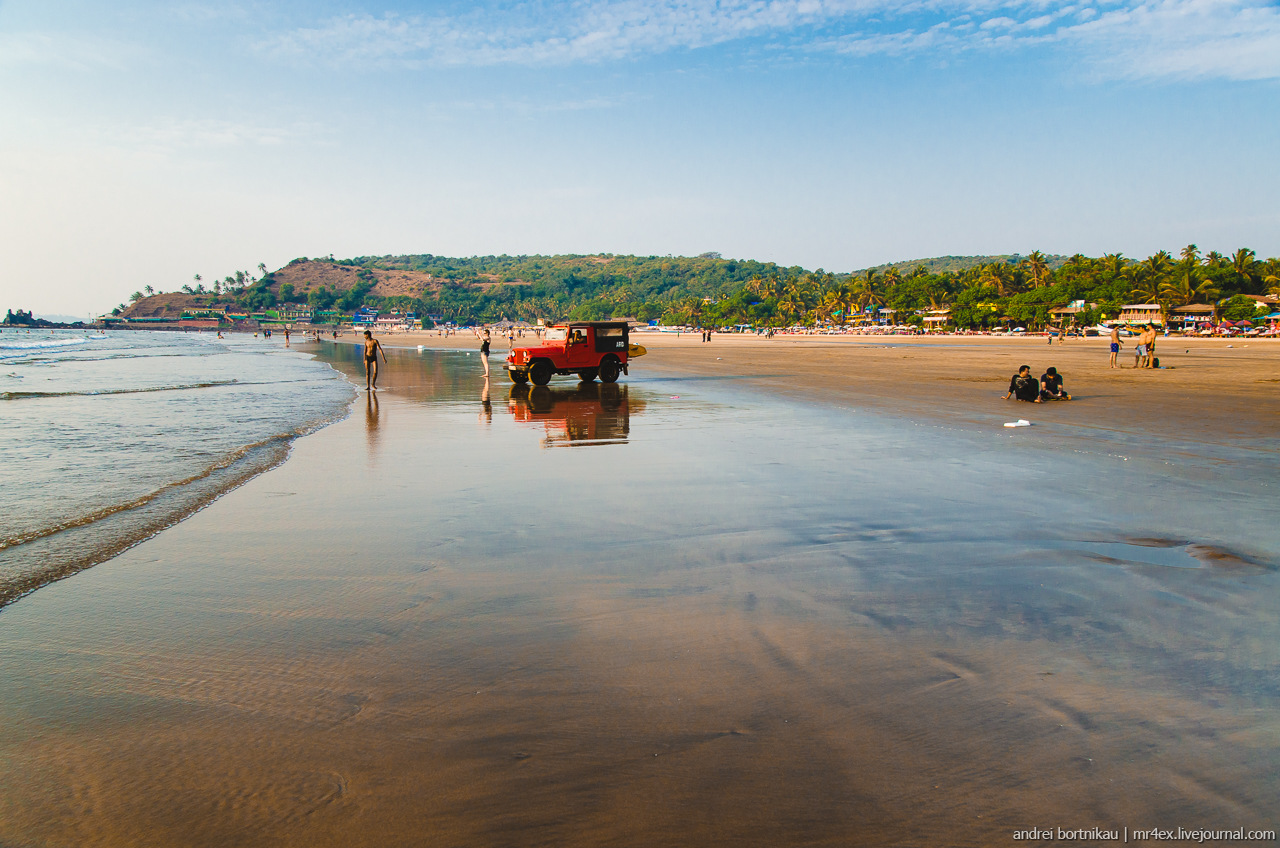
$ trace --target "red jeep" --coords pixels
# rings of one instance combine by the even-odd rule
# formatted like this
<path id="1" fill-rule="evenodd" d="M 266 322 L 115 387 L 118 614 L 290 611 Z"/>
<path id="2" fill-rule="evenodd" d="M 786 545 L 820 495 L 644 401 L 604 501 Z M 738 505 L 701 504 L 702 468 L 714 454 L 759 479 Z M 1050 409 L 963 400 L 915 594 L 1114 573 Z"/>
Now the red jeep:
<path id="1" fill-rule="evenodd" d="M 531 381 L 536 385 L 546 385 L 553 375 L 576 374 L 583 381 L 590 382 L 598 377 L 603 383 L 615 383 L 621 373 L 626 373 L 629 356 L 640 355 L 642 349 L 630 350 L 627 322 L 609 321 L 577 322 L 547 328 L 539 345 L 513 349 L 504 366 L 513 382 L 521 384 Z"/>

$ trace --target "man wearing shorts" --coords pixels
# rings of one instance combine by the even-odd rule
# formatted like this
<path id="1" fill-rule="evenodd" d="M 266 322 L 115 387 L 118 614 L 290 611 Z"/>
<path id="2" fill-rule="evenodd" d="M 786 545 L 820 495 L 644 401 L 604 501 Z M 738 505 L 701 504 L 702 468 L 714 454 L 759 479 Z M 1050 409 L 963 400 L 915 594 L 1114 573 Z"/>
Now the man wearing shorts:
<path id="1" fill-rule="evenodd" d="M 1111 328 L 1110 349 L 1110 354 L 1109 367 L 1114 369 L 1118 367 L 1117 362 L 1117 358 L 1121 345 L 1118 326 Z"/>
<path id="2" fill-rule="evenodd" d="M 385 364 L 385 354 L 379 341 L 373 338 L 370 330 L 364 330 L 364 363 L 366 371 L 366 391 L 377 391 L 376 385 L 378 366 L 378 356 L 380 353 Z"/>
<path id="3" fill-rule="evenodd" d="M 1137 335 L 1137 344 L 1135 348 L 1135 363 L 1134 368 L 1140 368 L 1145 367 L 1145 360 L 1148 354 L 1147 339 L 1147 332 L 1145 328 Z"/>

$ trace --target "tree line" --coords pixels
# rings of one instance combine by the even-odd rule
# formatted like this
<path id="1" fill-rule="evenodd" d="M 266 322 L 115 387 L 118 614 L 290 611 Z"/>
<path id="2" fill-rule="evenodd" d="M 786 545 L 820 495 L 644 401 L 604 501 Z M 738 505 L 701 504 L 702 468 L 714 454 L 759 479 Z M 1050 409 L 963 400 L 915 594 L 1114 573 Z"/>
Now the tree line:
<path id="1" fill-rule="evenodd" d="M 1254 302 L 1239 296 L 1280 292 L 1280 259 L 1259 260 L 1252 249 L 1242 248 L 1228 256 L 1189 244 L 1175 256 L 1164 250 L 1140 260 L 1121 255 L 1050 257 L 1039 251 L 953 270 L 931 271 L 924 265 L 879 267 L 847 275 L 706 254 L 697 257 L 577 256 L 485 256 L 459 258 L 419 255 L 316 260 L 356 268 L 357 284 L 348 290 L 313 289 L 304 300 L 259 264 L 259 278 L 240 271 L 205 288 L 198 274 L 184 292 L 252 311 L 303 301 L 313 309 L 351 312 L 362 306 L 416 313 L 462 324 L 519 321 L 597 320 L 616 316 L 698 326 L 848 325 L 891 310 L 894 323 L 921 323 L 924 311 L 948 309 L 949 324 L 976 330 L 1010 323 L 1038 327 L 1048 323 L 1050 309 L 1078 300 L 1091 305 L 1075 319 L 1086 324 L 1117 315 L 1125 303 L 1158 303 L 1167 310 L 1192 303 L 1212 304 L 1219 318 L 1252 317 Z M 380 297 L 372 294 L 378 270 L 413 270 L 430 274 L 438 286 L 418 296 Z"/>

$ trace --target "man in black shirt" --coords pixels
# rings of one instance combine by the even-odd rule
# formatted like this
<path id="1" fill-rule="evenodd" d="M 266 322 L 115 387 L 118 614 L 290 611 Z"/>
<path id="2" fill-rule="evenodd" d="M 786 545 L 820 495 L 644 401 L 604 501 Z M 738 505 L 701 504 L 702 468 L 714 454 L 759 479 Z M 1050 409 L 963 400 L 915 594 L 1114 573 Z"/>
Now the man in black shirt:
<path id="1" fill-rule="evenodd" d="M 1018 400 L 1032 402 L 1041 402 L 1040 391 L 1040 384 L 1031 374 L 1031 369 L 1029 365 L 1022 365 L 1017 374 L 1011 378 L 1009 390 L 1004 399 L 1009 399 L 1012 395 Z"/>
<path id="2" fill-rule="evenodd" d="M 1041 387 L 1040 398 L 1044 400 L 1071 400 L 1071 396 L 1063 389 L 1063 380 L 1054 367 L 1049 367 L 1040 380 Z"/>

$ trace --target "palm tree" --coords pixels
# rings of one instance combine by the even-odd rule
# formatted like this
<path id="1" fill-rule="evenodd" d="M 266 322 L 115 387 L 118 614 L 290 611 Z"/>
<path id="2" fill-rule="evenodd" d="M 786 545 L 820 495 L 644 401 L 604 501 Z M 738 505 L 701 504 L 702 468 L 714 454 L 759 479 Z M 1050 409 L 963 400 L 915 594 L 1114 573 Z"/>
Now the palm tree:
<path id="1" fill-rule="evenodd" d="M 1123 274 L 1129 263 L 1125 260 L 1122 253 L 1117 252 L 1104 255 L 1101 260 L 1103 270 L 1114 278 L 1118 277 Z"/>
<path id="2" fill-rule="evenodd" d="M 1022 266 L 1026 268 L 1031 275 L 1033 287 L 1038 288 L 1047 283 L 1047 276 L 1049 271 L 1045 255 L 1041 252 L 1036 250 L 1022 261 Z"/>
<path id="3" fill-rule="evenodd" d="M 999 297 L 1004 297 L 1009 286 L 1008 265 L 1001 262 L 984 265 L 980 282 L 985 286 L 994 286 Z"/>
<path id="4" fill-rule="evenodd" d="M 1220 268 L 1224 266 L 1226 262 L 1225 257 L 1220 253 L 1216 251 L 1210 251 L 1205 257 L 1205 264 L 1212 268 Z"/>
<path id="5" fill-rule="evenodd" d="M 803 314 L 805 310 L 805 303 L 798 289 L 794 288 L 789 288 L 782 296 L 779 300 L 777 305 L 778 311 L 784 318 L 795 319 Z"/>
<path id="6" fill-rule="evenodd" d="M 1213 286 L 1211 281 L 1198 281 L 1193 270 L 1188 270 L 1176 279 L 1165 282 L 1160 288 L 1159 292 L 1163 307 L 1178 307 L 1197 302 L 1212 301 L 1219 296 L 1218 290 Z"/>
<path id="7" fill-rule="evenodd" d="M 1135 298 L 1136 303 L 1159 303 L 1161 281 L 1146 261 L 1140 265 L 1133 267 L 1129 274 L 1132 285 L 1131 296 Z"/>
<path id="8" fill-rule="evenodd" d="M 833 288 L 826 291 L 818 305 L 820 315 L 830 321 L 838 313 L 843 313 L 843 301 L 840 292 Z"/>
<path id="9" fill-rule="evenodd" d="M 880 290 L 881 276 L 873 269 L 868 269 L 858 282 L 854 292 L 857 305 L 864 310 L 869 306 L 882 306 L 885 302 Z"/>
<path id="10" fill-rule="evenodd" d="M 143 288 L 147 296 L 152 296 L 155 292 L 152 286 L 148 285 Z"/>
<path id="11" fill-rule="evenodd" d="M 1254 267 L 1256 263 L 1256 255 L 1254 250 L 1246 248 L 1239 248 L 1231 258 L 1231 268 L 1241 279 L 1242 287 L 1248 288 L 1252 285 L 1254 274 Z"/>
<path id="12" fill-rule="evenodd" d="M 1180 253 L 1183 263 L 1192 266 L 1198 265 L 1200 261 L 1198 246 L 1195 243 L 1185 246 Z"/>

